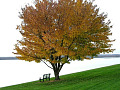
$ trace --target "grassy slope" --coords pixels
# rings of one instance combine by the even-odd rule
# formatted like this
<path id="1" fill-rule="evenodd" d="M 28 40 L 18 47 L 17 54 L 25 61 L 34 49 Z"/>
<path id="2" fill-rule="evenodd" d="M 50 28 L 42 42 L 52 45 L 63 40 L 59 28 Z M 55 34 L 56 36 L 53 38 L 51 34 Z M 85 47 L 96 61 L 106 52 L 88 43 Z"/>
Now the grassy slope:
<path id="1" fill-rule="evenodd" d="M 0 88 L 0 90 L 120 90 L 120 63 L 119 65 L 115 65 L 107 67 L 100 68 L 98 69 L 90 70 L 82 72 L 75 73 L 66 75 L 64 75 L 60 77 L 62 79 L 59 81 L 52 81 L 54 79 L 53 77 L 51 81 L 52 82 L 49 82 L 39 83 L 39 81 L 36 81 L 22 84 L 10 86 L 8 87 Z"/>

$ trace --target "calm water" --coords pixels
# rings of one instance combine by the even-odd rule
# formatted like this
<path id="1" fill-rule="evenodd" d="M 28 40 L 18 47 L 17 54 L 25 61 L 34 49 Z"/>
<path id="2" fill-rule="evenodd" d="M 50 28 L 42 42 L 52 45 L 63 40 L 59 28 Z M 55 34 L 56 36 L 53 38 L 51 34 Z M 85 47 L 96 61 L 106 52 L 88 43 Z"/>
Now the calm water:
<path id="1" fill-rule="evenodd" d="M 11 86 L 9 85 L 14 85 L 27 82 L 34 81 L 39 79 L 40 76 L 41 78 L 43 74 L 47 73 L 51 73 L 51 77 L 55 76 L 54 75 L 53 71 L 51 70 L 53 69 L 48 68 L 44 63 L 40 63 L 30 62 L 18 60 L 0 60 L 0 87 Z M 93 69 L 107 66 L 118 64 L 120 64 L 120 58 L 96 58 L 92 60 L 76 61 L 71 62 L 71 64 L 65 64 L 62 69 L 60 73 L 60 75 L 61 75 L 77 72 Z"/>

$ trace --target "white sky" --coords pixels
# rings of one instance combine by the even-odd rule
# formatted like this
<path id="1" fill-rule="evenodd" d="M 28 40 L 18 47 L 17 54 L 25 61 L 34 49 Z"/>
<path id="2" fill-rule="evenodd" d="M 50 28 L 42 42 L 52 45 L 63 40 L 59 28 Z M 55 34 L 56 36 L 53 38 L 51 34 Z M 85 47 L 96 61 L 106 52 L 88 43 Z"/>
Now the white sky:
<path id="1" fill-rule="evenodd" d="M 21 35 L 19 33 L 16 29 L 16 25 L 18 25 L 22 22 L 21 21 L 18 16 L 20 14 L 17 12 L 21 11 L 21 7 L 25 7 L 23 6 L 27 4 L 27 3 L 31 3 L 34 1 L 32 0 L 1 0 L 0 3 L 0 57 L 14 56 L 16 55 L 12 54 L 14 47 L 14 45 L 18 39 L 21 39 Z M 113 53 L 120 53 L 120 45 L 119 47 L 120 42 L 119 33 L 120 27 L 119 23 L 120 19 L 120 9 L 119 11 L 120 7 L 119 3 L 120 1 L 118 0 L 96 0 L 94 3 L 98 5 L 99 8 L 100 6 L 100 11 L 103 12 L 109 13 L 108 14 L 108 20 L 109 18 L 112 22 L 113 27 L 112 30 L 113 35 L 110 37 L 117 40 L 113 43 L 113 48 L 117 50 Z"/>

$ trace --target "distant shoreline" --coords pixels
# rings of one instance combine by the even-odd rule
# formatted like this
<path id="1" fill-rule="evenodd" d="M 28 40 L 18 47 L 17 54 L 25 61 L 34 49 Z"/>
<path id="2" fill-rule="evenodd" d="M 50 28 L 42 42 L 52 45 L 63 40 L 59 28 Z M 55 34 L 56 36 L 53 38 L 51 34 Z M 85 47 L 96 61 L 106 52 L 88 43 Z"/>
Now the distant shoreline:
<path id="1" fill-rule="evenodd" d="M 120 54 L 101 54 L 99 55 L 93 58 L 103 58 L 116 57 L 120 57 Z M 19 60 L 15 57 L 0 57 L 0 60 Z"/>
<path id="2" fill-rule="evenodd" d="M 120 57 L 120 54 L 100 54 L 96 57 L 94 58 L 103 58 L 116 57 Z"/>
<path id="3" fill-rule="evenodd" d="M 0 57 L 0 60 L 19 60 L 15 57 Z"/>

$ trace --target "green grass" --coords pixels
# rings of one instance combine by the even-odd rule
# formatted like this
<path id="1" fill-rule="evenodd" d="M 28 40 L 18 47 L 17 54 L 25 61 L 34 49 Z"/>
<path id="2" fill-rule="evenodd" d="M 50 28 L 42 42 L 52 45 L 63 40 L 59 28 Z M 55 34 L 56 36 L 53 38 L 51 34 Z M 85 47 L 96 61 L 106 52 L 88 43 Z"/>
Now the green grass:
<path id="1" fill-rule="evenodd" d="M 17 85 L 10 86 L 6 87 L 0 88 L 0 90 L 120 90 L 120 64 L 116 65 L 115 65 L 101 68 L 97 69 L 90 70 L 76 73 L 60 76 L 61 80 L 59 81 L 53 81 L 54 79 L 53 77 L 50 82 L 47 81 L 43 83 L 39 83 L 39 81 L 37 81 L 26 83 L 21 84 Z"/>

